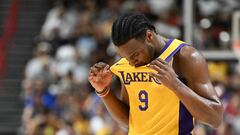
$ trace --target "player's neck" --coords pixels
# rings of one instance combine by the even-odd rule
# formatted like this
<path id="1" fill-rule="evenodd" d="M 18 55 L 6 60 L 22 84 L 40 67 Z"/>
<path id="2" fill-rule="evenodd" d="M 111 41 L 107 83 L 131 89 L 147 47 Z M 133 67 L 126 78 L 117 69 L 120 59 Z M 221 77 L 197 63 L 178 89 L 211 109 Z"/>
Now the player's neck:
<path id="1" fill-rule="evenodd" d="M 158 43 L 157 48 L 156 46 L 154 54 L 154 58 L 155 60 L 158 56 L 159 58 L 159 54 L 160 56 L 161 54 L 160 55 L 161 51 L 167 43 L 169 39 L 166 38 L 159 35 L 157 35 Z"/>

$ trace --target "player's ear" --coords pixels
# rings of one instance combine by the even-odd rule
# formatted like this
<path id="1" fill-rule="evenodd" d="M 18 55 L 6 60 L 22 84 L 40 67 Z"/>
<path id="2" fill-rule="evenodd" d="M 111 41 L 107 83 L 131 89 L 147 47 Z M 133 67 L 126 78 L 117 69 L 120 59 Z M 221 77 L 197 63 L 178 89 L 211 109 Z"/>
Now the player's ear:
<path id="1" fill-rule="evenodd" d="M 151 30 L 147 30 L 146 33 L 146 35 L 145 40 L 150 43 L 152 42 L 153 38 L 153 34 Z"/>

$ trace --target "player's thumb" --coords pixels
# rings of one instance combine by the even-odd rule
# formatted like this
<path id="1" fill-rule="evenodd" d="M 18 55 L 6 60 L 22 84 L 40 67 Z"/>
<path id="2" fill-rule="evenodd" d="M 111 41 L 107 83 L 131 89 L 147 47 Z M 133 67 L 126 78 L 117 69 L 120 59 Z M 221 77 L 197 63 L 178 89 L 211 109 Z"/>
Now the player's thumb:
<path id="1" fill-rule="evenodd" d="M 104 68 L 104 73 L 106 73 L 110 72 L 109 65 L 106 65 Z"/>

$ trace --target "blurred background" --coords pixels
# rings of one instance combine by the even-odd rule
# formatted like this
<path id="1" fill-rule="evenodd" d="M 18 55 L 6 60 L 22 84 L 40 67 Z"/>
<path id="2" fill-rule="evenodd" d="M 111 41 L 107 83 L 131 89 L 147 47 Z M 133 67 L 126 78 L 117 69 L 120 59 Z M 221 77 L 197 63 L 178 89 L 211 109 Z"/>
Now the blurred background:
<path id="1" fill-rule="evenodd" d="M 0 0 L 0 135 L 126 135 L 127 131 L 119 126 L 109 115 L 101 101 L 96 95 L 87 80 L 88 68 L 96 62 L 103 61 L 112 64 L 119 59 L 115 52 L 110 38 L 112 21 L 120 14 L 129 11 L 136 11 L 144 13 L 153 23 L 160 34 L 169 38 L 174 37 L 188 42 L 198 49 L 204 55 L 208 62 L 210 76 L 216 90 L 224 105 L 225 110 L 224 117 L 224 121 L 218 129 L 213 129 L 196 122 L 196 135 L 240 135 L 240 68 L 239 64 L 240 54 L 240 0 Z M 118 95 L 120 91 L 120 85 L 118 79 L 114 77 L 112 90 Z"/>

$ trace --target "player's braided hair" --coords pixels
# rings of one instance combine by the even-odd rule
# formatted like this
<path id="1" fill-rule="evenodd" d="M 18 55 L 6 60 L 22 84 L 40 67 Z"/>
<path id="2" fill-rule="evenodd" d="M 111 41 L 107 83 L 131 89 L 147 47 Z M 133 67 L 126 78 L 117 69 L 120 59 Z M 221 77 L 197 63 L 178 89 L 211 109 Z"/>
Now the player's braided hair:
<path id="1" fill-rule="evenodd" d="M 120 46 L 125 43 L 129 40 L 133 38 L 137 39 L 138 40 L 143 40 L 145 39 L 145 35 L 147 30 L 151 30 L 155 32 L 156 32 L 155 28 L 151 23 L 143 14 L 139 13 L 126 13 L 122 15 L 115 20 L 112 27 L 112 39 L 113 43 L 117 46 Z"/>

